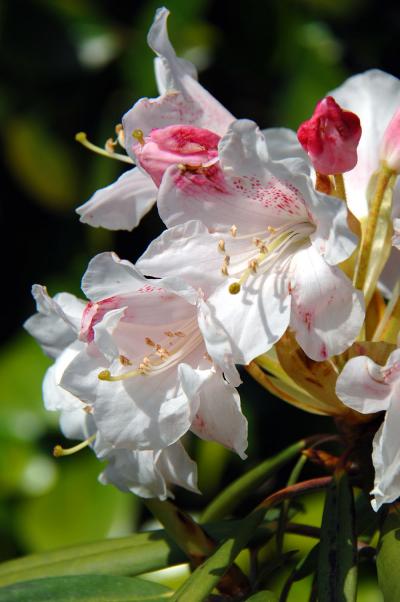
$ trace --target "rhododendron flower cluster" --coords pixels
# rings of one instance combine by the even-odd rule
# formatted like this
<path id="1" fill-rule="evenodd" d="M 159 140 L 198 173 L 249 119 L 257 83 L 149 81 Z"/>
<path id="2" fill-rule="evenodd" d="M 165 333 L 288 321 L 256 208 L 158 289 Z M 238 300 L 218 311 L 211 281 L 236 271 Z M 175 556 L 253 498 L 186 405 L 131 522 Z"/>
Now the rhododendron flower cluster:
<path id="1" fill-rule="evenodd" d="M 235 118 L 198 83 L 195 67 L 176 55 L 167 34 L 167 9 L 158 9 L 147 38 L 156 55 L 155 70 L 160 97 L 139 99 L 123 117 L 117 139 L 126 152 L 119 157 L 133 166 L 115 182 L 97 192 L 77 210 L 83 223 L 104 228 L 133 230 L 155 203 L 165 228 L 134 265 L 107 252 L 92 259 L 81 283 L 85 301 L 63 292 L 51 298 L 43 286 L 33 287 L 38 311 L 25 325 L 55 361 L 44 380 L 44 400 L 48 410 L 60 410 L 63 434 L 91 446 L 98 457 L 108 462 L 100 480 L 147 497 L 165 498 L 176 484 L 197 492 L 196 467 L 184 449 L 182 439 L 187 432 L 220 443 L 245 458 L 248 425 L 240 407 L 238 366 L 246 366 L 252 375 L 261 373 L 260 384 L 289 402 L 311 412 L 330 414 L 359 427 L 376 421 L 375 412 L 387 412 L 375 435 L 372 459 L 375 468 L 374 509 L 400 496 L 399 438 L 397 434 L 398 350 L 394 350 L 399 324 L 400 272 L 392 257 L 399 245 L 398 201 L 400 80 L 376 70 L 353 76 L 319 102 L 311 118 L 299 126 L 297 134 L 286 129 L 260 129 L 251 119 Z M 93 148 L 82 133 L 78 140 Z M 56 455 L 70 453 L 58 446 Z M 117 154 L 109 148 L 101 154 Z"/>

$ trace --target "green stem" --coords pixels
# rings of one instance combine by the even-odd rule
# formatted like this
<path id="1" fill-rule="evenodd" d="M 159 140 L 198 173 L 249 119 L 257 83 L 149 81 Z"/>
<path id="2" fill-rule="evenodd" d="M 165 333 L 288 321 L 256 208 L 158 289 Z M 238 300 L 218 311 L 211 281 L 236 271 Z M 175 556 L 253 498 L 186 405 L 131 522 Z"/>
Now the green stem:
<path id="1" fill-rule="evenodd" d="M 287 520 L 289 509 L 290 504 L 290 500 L 286 500 L 282 505 L 278 523 L 278 528 L 276 538 L 276 543 L 278 555 L 282 553 L 283 548 L 285 528 Z M 304 466 L 308 459 L 306 455 L 301 455 L 291 472 L 289 478 L 287 482 L 287 486 L 289 487 L 295 484 L 298 480 L 301 472 Z"/>
<path id="2" fill-rule="evenodd" d="M 193 602 L 207 599 L 207 597 L 232 565 L 235 559 L 242 549 L 246 547 L 253 534 L 262 521 L 267 510 L 287 499 L 291 499 L 312 491 L 323 489 L 329 486 L 333 478 L 329 476 L 310 480 L 287 487 L 271 495 L 262 502 L 241 522 L 236 534 L 224 541 L 216 551 L 203 564 L 198 567 L 187 581 L 177 590 L 170 602 Z"/>
<path id="3" fill-rule="evenodd" d="M 362 291 L 366 279 L 371 250 L 378 221 L 381 205 L 387 188 L 394 172 L 384 165 L 382 165 L 378 175 L 375 192 L 370 209 L 364 234 L 362 236 L 361 246 L 354 278 L 354 286 Z"/>
<path id="4" fill-rule="evenodd" d="M 299 441 L 275 456 L 266 460 L 229 485 L 226 489 L 209 504 L 202 514 L 200 521 L 201 523 L 210 522 L 231 514 L 236 507 L 244 500 L 246 496 L 265 481 L 269 476 L 277 471 L 283 466 L 289 462 L 303 450 L 317 440 L 324 439 L 327 435 L 319 435 L 317 436 L 304 439 Z"/>

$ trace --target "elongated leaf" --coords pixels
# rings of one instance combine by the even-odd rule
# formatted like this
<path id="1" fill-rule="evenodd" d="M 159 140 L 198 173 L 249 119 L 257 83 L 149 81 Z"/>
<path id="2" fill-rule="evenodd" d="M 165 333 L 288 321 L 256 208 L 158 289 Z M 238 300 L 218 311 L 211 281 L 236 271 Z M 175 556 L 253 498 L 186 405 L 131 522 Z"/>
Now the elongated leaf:
<path id="1" fill-rule="evenodd" d="M 308 444 L 307 440 L 303 439 L 284 450 L 275 456 L 266 460 L 235 481 L 210 503 L 203 513 L 201 518 L 201 522 L 213 521 L 228 515 L 251 493 L 270 476 L 276 472 L 283 466 L 299 454 Z"/>
<path id="2" fill-rule="evenodd" d="M 384 597 L 385 602 L 398 602 L 400 599 L 400 585 L 399 572 L 400 550 L 400 513 L 398 507 L 392 505 L 382 527 L 380 539 L 378 547 L 377 564 L 378 581 Z"/>
<path id="3" fill-rule="evenodd" d="M 319 548 L 318 574 L 317 578 L 318 596 L 321 601 L 350 602 L 355 602 L 357 586 L 357 554 L 354 518 L 354 501 L 347 474 L 341 470 L 336 472 L 327 493 L 322 522 L 321 533 L 321 540 Z"/>
<path id="4" fill-rule="evenodd" d="M 0 602 L 128 602 L 160 602 L 169 598 L 172 592 L 166 587 L 156 583 L 137 578 L 91 575 L 82 575 L 70 577 L 54 577 L 24 582 L 0 589 Z"/>
<path id="5" fill-rule="evenodd" d="M 120 538 L 100 541 L 39 554 L 32 555 L 0 564 L 0 586 L 42 577 L 90 574 L 136 575 L 161 569 L 187 561 L 186 556 L 166 534 L 164 530 L 158 530 Z M 227 537 L 237 528 L 238 521 L 223 521 L 225 522 L 204 525 L 208 533 L 218 541 Z M 261 526 L 257 531 L 251 544 L 258 545 L 266 541 L 276 533 L 276 522 L 272 522 Z"/>
<path id="6" fill-rule="evenodd" d="M 201 565 L 195 570 L 191 576 L 179 589 L 173 596 L 173 602 L 195 602 L 205 600 L 230 567 L 241 550 L 246 547 L 248 543 L 262 521 L 267 510 L 286 499 L 293 498 L 308 492 L 326 487 L 331 481 L 331 477 L 322 477 L 300 483 L 271 495 L 258 506 L 244 519 L 240 521 L 237 531 L 223 542 L 217 550 Z"/>

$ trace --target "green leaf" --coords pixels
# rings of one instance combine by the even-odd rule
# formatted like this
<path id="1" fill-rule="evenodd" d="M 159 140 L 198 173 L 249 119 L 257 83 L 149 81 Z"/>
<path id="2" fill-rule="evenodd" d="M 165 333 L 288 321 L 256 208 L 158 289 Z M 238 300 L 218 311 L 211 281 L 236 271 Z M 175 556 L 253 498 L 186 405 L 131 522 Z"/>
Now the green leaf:
<path id="1" fill-rule="evenodd" d="M 159 602 L 170 597 L 172 591 L 165 587 L 156 583 L 136 578 L 90 575 L 67 577 L 54 577 L 24 582 L 0 589 L 0 602 L 59 602 Z"/>
<path id="2" fill-rule="evenodd" d="M 357 554 L 354 518 L 354 503 L 352 490 L 349 484 L 348 475 L 341 470 L 335 473 L 334 478 L 327 492 L 321 529 L 321 540 L 319 548 L 318 571 L 317 580 L 318 596 L 321 601 L 330 600 L 337 602 L 355 602 L 357 586 Z"/>
<path id="3" fill-rule="evenodd" d="M 104 540 L 28 556 L 0 564 L 0 586 L 6 585 L 31 579 L 55 576 L 86 574 L 90 573 L 95 574 L 136 575 L 161 569 L 181 563 L 187 560 L 184 554 L 166 534 L 164 530 L 157 530 L 133 535 L 126 537 Z M 218 524 L 204 525 L 208 533 L 217 540 L 226 539 L 237 527 L 238 521 L 224 521 Z M 255 535 L 254 546 L 264 542 L 274 535 L 276 528 L 276 522 L 259 528 Z"/>
<path id="4" fill-rule="evenodd" d="M 262 590 L 253 595 L 248 598 L 247 599 L 248 602 L 278 602 L 278 599 L 276 595 L 273 591 L 269 590 Z"/>
<path id="5" fill-rule="evenodd" d="M 229 486 L 207 506 L 201 517 L 201 522 L 207 522 L 219 519 L 232 513 L 235 508 L 251 493 L 268 478 L 300 453 L 307 445 L 307 440 L 301 440 L 274 456 L 266 460 L 235 481 Z"/>
<path id="6" fill-rule="evenodd" d="M 377 556 L 377 565 L 378 581 L 384 597 L 385 602 L 398 602 L 400 598 L 399 562 L 400 556 L 400 515 L 398 506 L 392 505 L 382 526 Z"/>

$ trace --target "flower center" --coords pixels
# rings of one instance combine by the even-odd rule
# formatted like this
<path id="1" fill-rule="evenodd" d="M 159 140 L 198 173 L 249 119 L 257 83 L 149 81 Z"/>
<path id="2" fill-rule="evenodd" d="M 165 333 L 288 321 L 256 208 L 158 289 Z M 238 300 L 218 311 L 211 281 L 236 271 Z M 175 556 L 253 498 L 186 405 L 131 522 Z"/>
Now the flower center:
<path id="1" fill-rule="evenodd" d="M 112 382 L 124 380 L 142 375 L 157 375 L 169 369 L 178 364 L 198 347 L 203 341 L 202 335 L 198 327 L 197 320 L 193 319 L 183 325 L 181 329 L 176 331 L 168 330 L 164 331 L 163 337 L 159 343 L 148 336 L 144 340 L 146 344 L 150 349 L 149 353 L 142 357 L 136 368 L 120 374 L 112 375 L 109 370 L 104 370 L 98 374 L 98 379 Z M 120 363 L 125 366 L 128 362 L 124 356 L 124 361 Z"/>
<path id="2" fill-rule="evenodd" d="M 230 284 L 229 289 L 230 294 L 238 294 L 249 277 L 258 273 L 266 273 L 290 257 L 294 250 L 305 243 L 316 227 L 310 222 L 302 222 L 295 224 L 284 225 L 278 228 L 267 227 L 266 231 L 237 237 L 237 226 L 232 226 L 230 235 L 238 241 L 250 242 L 242 252 L 231 256 L 227 254 L 224 257 L 221 269 L 223 275 L 236 277 L 237 281 Z M 227 243 L 222 239 L 218 243 L 218 250 L 225 253 Z"/>

